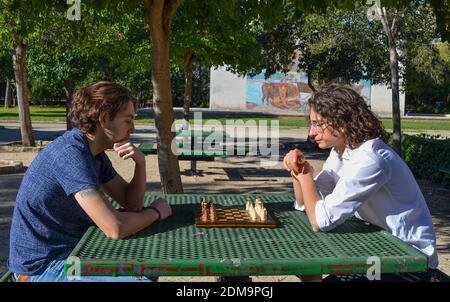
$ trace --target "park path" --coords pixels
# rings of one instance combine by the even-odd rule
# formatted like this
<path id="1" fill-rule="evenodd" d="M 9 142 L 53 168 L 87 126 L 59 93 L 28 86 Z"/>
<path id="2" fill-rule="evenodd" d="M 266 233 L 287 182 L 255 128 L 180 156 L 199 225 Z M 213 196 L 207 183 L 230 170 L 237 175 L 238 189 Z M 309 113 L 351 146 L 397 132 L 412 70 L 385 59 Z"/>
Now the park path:
<path id="1" fill-rule="evenodd" d="M 180 161 L 181 175 L 185 193 L 194 193 L 292 193 L 290 174 L 284 171 L 281 160 L 286 152 L 297 144 L 302 149 L 307 146 L 304 142 L 307 134 L 307 128 L 293 129 L 280 128 L 280 137 L 281 146 L 279 161 L 273 166 L 262 166 L 259 157 L 234 157 L 222 159 L 212 162 L 197 162 L 197 169 L 202 172 L 196 176 L 190 176 L 187 172 L 190 163 L 186 161 Z M 439 268 L 450 275 L 450 205 L 447 200 L 450 195 L 450 190 L 446 190 L 435 184 L 419 179 L 419 184 L 430 208 L 437 235 L 437 242 L 440 264 Z M 24 173 L 0 175 L 0 274 L 6 270 L 5 262 L 8 256 L 9 232 L 15 197 Z M 160 193 L 160 179 L 156 155 L 149 155 L 146 162 L 147 178 L 147 191 L 154 193 Z M 113 151 L 106 151 L 116 169 L 126 180 L 131 181 L 134 165 L 131 161 L 122 161 Z M 13 153 L 0 151 L 0 160 L 21 160 L 27 167 L 35 157 L 38 152 L 21 152 Z M 156 135 L 154 128 L 144 125 L 137 125 L 136 132 L 130 139 L 136 143 L 155 139 Z M 55 135 L 64 131 L 64 124 L 36 123 L 34 126 L 38 133 L 44 135 Z M 314 167 L 316 172 L 320 170 L 327 153 L 310 150 L 306 150 L 305 154 Z M 160 281 L 214 281 L 213 277 L 179 277 L 163 277 Z M 265 276 L 263 277 L 254 277 L 253 281 L 299 281 L 293 276 Z M 11 123 L 0 127 L 0 144 L 2 130 L 18 127 Z M 237 172 L 241 177 L 235 177 Z"/>

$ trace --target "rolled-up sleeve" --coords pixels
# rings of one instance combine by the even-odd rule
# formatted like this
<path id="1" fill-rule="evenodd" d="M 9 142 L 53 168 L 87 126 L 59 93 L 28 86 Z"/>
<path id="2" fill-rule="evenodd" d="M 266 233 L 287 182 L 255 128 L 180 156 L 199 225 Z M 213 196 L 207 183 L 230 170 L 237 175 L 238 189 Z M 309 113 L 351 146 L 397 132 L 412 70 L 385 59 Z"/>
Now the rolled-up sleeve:
<path id="1" fill-rule="evenodd" d="M 322 170 L 314 179 L 316 187 L 322 199 L 323 198 L 332 192 L 335 185 L 334 177 L 332 176 L 333 172 L 328 170 Z M 297 210 L 301 211 L 305 211 L 305 209 L 304 205 L 300 206 L 299 205 L 296 199 L 294 202 L 294 209 Z"/>
<path id="2" fill-rule="evenodd" d="M 366 159 L 349 165 L 346 170 L 336 184 L 334 190 L 316 203 L 315 210 L 316 221 L 321 231 L 327 231 L 332 229 L 344 222 L 347 218 L 351 217 L 354 213 L 363 203 L 369 199 L 371 195 L 382 187 L 390 177 L 391 173 L 387 164 L 381 159 L 367 157 Z"/>

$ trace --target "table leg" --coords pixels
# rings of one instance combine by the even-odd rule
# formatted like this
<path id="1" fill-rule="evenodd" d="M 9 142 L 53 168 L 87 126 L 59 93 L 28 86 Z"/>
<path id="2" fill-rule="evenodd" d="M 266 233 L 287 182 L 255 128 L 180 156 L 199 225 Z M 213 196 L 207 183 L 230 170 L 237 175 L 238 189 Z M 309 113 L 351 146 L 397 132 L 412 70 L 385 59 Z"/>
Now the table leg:
<path id="1" fill-rule="evenodd" d="M 195 174 L 196 172 L 197 174 L 196 164 L 196 160 L 191 160 L 191 172 Z"/>

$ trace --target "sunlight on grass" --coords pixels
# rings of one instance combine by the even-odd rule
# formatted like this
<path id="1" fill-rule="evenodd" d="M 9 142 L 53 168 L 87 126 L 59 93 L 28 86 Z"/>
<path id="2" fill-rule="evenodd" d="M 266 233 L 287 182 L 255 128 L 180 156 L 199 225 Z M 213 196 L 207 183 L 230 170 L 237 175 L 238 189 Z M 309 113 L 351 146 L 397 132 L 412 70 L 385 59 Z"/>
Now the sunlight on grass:
<path id="1" fill-rule="evenodd" d="M 259 117 L 251 118 L 239 116 L 228 116 L 212 120 L 220 122 L 224 127 L 227 123 L 232 123 L 237 120 L 247 123 L 249 121 L 255 121 L 258 126 L 262 122 L 267 121 L 267 125 L 270 126 L 272 122 L 278 120 L 280 128 L 301 128 L 308 127 L 308 122 L 305 117 L 283 117 L 279 118 L 265 117 Z M 44 106 L 30 106 L 30 110 L 32 121 L 65 122 L 66 120 L 66 107 Z M 418 119 L 414 120 L 408 119 L 403 119 L 401 123 L 402 130 L 441 130 L 450 131 L 450 120 L 426 120 Z M 6 108 L 0 107 L 0 120 L 19 121 L 18 108 Z M 154 128 L 155 121 L 153 118 L 140 118 L 135 120 L 136 125 L 152 125 Z M 388 130 L 392 130 L 392 119 L 382 119 L 383 126 Z M 211 123 L 212 119 L 203 119 L 202 123 Z M 190 124 L 194 126 L 194 121 L 190 119 Z M 181 123 L 181 119 L 177 119 L 177 123 Z"/>

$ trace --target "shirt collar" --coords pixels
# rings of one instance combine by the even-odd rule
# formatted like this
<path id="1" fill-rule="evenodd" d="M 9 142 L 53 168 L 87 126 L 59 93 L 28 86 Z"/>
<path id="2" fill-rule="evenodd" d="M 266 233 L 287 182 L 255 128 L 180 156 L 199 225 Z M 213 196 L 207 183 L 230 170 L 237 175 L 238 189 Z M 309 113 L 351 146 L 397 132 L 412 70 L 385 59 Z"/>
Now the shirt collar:
<path id="1" fill-rule="evenodd" d="M 363 143 L 358 147 L 354 149 L 352 149 L 347 146 L 344 151 L 341 157 L 341 159 L 349 160 L 350 158 L 362 150 L 364 150 L 370 147 L 371 149 L 374 141 L 379 139 L 380 138 L 375 138 L 366 141 Z M 338 153 L 338 152 L 333 146 L 333 150 Z"/>

